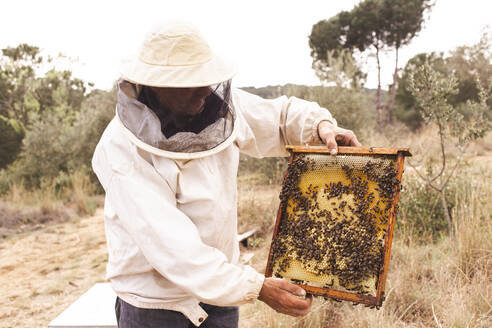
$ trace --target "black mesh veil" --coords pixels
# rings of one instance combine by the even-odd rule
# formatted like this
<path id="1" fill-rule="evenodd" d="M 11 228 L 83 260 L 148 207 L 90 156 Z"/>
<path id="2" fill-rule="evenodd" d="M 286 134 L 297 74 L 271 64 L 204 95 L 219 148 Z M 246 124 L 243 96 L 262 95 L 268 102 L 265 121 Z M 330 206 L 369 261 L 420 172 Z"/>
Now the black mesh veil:
<path id="1" fill-rule="evenodd" d="M 210 86 L 211 93 L 205 100 L 204 106 L 200 113 L 187 117 L 184 124 L 177 124 L 172 113 L 161 105 L 151 87 L 139 85 L 126 81 L 119 81 L 118 102 L 117 109 L 118 115 L 124 126 L 128 129 L 140 140 L 152 146 L 167 151 L 188 153 L 209 150 L 219 145 L 233 133 L 235 113 L 232 102 L 231 89 L 231 81 L 229 80 L 216 85 Z"/>

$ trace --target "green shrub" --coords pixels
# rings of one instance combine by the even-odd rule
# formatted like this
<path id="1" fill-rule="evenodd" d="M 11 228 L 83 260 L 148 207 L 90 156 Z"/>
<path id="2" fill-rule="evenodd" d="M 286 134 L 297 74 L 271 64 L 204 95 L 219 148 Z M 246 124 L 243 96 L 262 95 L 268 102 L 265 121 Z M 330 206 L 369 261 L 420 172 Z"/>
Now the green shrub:
<path id="1" fill-rule="evenodd" d="M 21 126 L 13 120 L 6 119 L 0 115 L 0 168 L 4 168 L 15 160 L 21 149 L 22 144 L 22 140 L 24 136 L 24 132 Z"/>
<path id="2" fill-rule="evenodd" d="M 309 97 L 306 99 L 317 102 L 321 106 L 328 109 L 333 116 L 337 121 L 339 126 L 348 129 L 353 130 L 357 136 L 361 134 L 363 130 L 374 130 L 376 125 L 376 120 L 374 104 L 370 93 L 367 93 L 362 90 L 337 87 L 312 87 L 310 91 Z"/>
<path id="3" fill-rule="evenodd" d="M 335 86 L 330 87 L 318 86 L 311 87 L 292 85 L 286 85 L 282 90 L 283 94 L 289 96 L 293 96 L 310 101 L 316 102 L 322 107 L 327 108 L 337 121 L 339 126 L 345 128 L 353 130 L 356 134 L 360 134 L 361 130 L 374 129 L 376 121 L 375 116 L 375 109 L 373 103 L 371 94 L 360 89 L 352 89 Z"/>
<path id="4" fill-rule="evenodd" d="M 448 227 L 442 207 L 439 195 L 427 185 L 414 175 L 409 175 L 404 177 L 402 185 L 403 187 L 400 196 L 398 217 L 396 221 L 397 227 L 400 231 L 411 235 L 421 240 L 435 240 L 447 233 Z M 451 187 L 448 191 L 452 192 Z"/>
<path id="5" fill-rule="evenodd" d="M 71 159 L 70 167 L 78 168 L 82 166 L 91 168 L 91 161 L 94 150 L 104 130 L 112 118 L 114 117 L 116 101 L 116 89 L 109 92 L 97 90 L 92 93 L 86 98 L 81 111 L 73 125 L 70 142 L 74 147 L 74 153 Z"/>
<path id="6" fill-rule="evenodd" d="M 449 234 L 449 228 L 446 221 L 439 193 L 437 193 L 426 184 L 415 174 L 410 170 L 403 179 L 402 188 L 399 204 L 399 212 L 396 222 L 398 230 L 401 232 L 410 234 L 418 240 L 431 240 L 436 241 L 440 238 Z M 452 178 L 447 186 L 445 195 L 447 200 L 448 212 L 452 213 L 459 203 L 467 202 L 465 201 L 473 191 L 473 185 L 472 168 L 466 167 L 462 174 Z"/>
<path id="7" fill-rule="evenodd" d="M 37 187 L 42 179 L 56 179 L 63 172 L 68 173 L 91 167 L 91 158 L 96 145 L 106 126 L 114 115 L 115 98 L 113 92 L 106 92 L 98 90 L 89 95 L 82 106 L 81 111 L 77 113 L 73 123 L 67 123 L 64 116 L 56 112 L 46 112 L 42 115 L 33 116 L 31 125 L 24 138 L 22 151 L 19 159 L 8 170 L 14 181 L 24 181 L 28 187 Z M 92 181 L 96 179 L 91 176 Z"/>
<path id="8" fill-rule="evenodd" d="M 14 163 L 10 169 L 16 181 L 25 180 L 28 186 L 33 185 L 39 185 L 40 180 L 44 177 L 49 178 L 53 178 L 57 176 L 59 172 L 68 170 L 68 159 L 73 150 L 68 141 L 70 131 L 70 127 L 63 123 L 63 117 L 54 112 L 47 112 L 40 116 L 33 117 L 32 122 L 23 142 L 23 148 L 19 160 Z"/>

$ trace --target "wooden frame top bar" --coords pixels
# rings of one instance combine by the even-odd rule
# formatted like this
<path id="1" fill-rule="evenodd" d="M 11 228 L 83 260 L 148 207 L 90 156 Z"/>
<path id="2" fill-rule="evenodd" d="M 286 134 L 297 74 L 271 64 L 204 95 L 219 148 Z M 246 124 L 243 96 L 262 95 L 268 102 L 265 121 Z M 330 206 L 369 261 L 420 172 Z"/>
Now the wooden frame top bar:
<path id="1" fill-rule="evenodd" d="M 350 154 L 371 155 L 377 154 L 382 155 L 396 155 L 401 153 L 405 156 L 413 156 L 408 148 L 401 148 L 379 147 L 356 147 L 338 146 L 338 155 Z M 286 148 L 287 150 L 295 152 L 314 153 L 324 153 L 329 154 L 330 152 L 326 146 L 301 146 L 287 145 Z"/>

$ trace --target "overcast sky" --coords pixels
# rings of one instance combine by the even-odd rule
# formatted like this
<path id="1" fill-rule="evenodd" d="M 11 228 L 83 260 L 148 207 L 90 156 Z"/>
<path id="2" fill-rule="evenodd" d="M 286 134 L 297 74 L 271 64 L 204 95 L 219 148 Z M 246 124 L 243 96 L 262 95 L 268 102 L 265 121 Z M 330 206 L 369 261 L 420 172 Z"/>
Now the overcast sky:
<path id="1" fill-rule="evenodd" d="M 26 43 L 39 46 L 45 54 L 53 55 L 60 52 L 79 61 L 70 67 L 75 76 L 94 83 L 99 88 L 108 89 L 118 77 L 118 67 L 120 61 L 136 52 L 145 33 L 151 24 L 160 19 L 179 18 L 194 22 L 216 52 L 231 58 L 238 64 L 239 71 L 233 82 L 237 86 L 261 86 L 291 83 L 310 85 L 320 84 L 311 67 L 311 60 L 308 39 L 312 26 L 320 20 L 330 18 L 342 10 L 351 10 L 358 0 L 331 0 L 275 1 L 261 0 L 235 1 L 227 0 L 189 1 L 183 0 L 165 1 L 135 0 L 105 1 L 84 1 L 16 0 L 0 2 L 2 16 L 0 22 L 0 48 Z M 486 24 L 492 25 L 492 0 L 438 0 L 418 37 L 400 52 L 401 68 L 408 59 L 421 52 L 444 51 L 452 50 L 461 45 L 471 45 L 478 41 Z M 384 86 L 390 83 L 394 53 L 389 53 L 382 59 L 388 69 L 382 72 Z M 367 87 L 376 87 L 374 58 L 367 58 L 364 68 L 369 74 Z"/>

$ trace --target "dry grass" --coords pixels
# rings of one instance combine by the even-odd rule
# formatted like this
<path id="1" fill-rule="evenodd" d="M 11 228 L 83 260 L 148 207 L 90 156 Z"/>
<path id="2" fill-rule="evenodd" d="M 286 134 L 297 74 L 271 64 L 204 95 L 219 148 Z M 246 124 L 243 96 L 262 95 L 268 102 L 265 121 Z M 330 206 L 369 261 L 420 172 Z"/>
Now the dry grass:
<path id="1" fill-rule="evenodd" d="M 381 310 L 373 310 L 360 306 L 315 299 L 311 313 L 303 318 L 297 319 L 276 313 L 259 301 L 241 308 L 240 327 L 438 327 L 489 327 L 492 323 L 492 293 L 491 222 L 483 218 L 484 213 L 492 213 L 491 207 L 463 207 L 456 210 L 460 219 L 456 242 L 444 239 L 438 244 L 420 245 L 412 243 L 412 239 L 396 235 L 387 285 L 387 298 Z M 0 308 L 0 327 L 43 327 L 94 283 L 103 279 L 106 256 L 102 219 L 100 215 L 91 218 L 54 225 L 26 235 L 7 238 L 0 244 L 1 260 L 0 273 L 2 290 L 0 294 L 0 304 L 9 304 Z M 241 218 L 245 229 L 257 225 L 254 213 L 263 218 L 265 209 L 275 213 L 269 204 L 276 201 L 279 186 L 247 186 L 241 185 L 241 210 Z M 271 234 L 269 229 L 258 248 L 245 250 L 256 254 L 250 262 L 260 272 L 264 271 Z M 476 189 L 474 199 L 491 196 Z"/>
<path id="2" fill-rule="evenodd" d="M 492 284 L 491 280 L 492 266 L 490 240 L 481 254 L 475 261 L 468 260 L 473 266 L 474 272 L 471 276 L 462 271 L 460 264 L 462 251 L 446 239 L 435 245 L 421 245 L 405 244 L 397 239 L 394 244 L 386 291 L 387 297 L 381 309 L 375 310 L 346 303 L 337 303 L 319 298 L 313 304 L 312 310 L 308 317 L 298 319 L 289 317 L 275 312 L 259 301 L 241 308 L 240 327 L 386 327 L 492 327 Z"/>
<path id="3" fill-rule="evenodd" d="M 275 312 L 259 301 L 241 308 L 240 327 L 410 327 L 492 327 L 492 202 L 492 188 L 490 181 L 492 164 L 490 164 L 491 154 L 487 149 L 492 142 L 492 134 L 484 140 L 470 147 L 469 162 L 470 166 L 461 178 L 469 181 L 457 195 L 456 206 L 453 211 L 457 233 L 455 239 L 443 238 L 437 243 L 423 243 L 415 239 L 410 235 L 400 235 L 396 231 L 386 290 L 386 299 L 380 311 L 361 306 L 354 306 L 348 302 L 338 303 L 317 298 L 310 314 L 304 318 L 296 319 Z M 428 130 L 397 146 L 411 146 L 418 159 L 421 151 L 429 153 L 439 151 L 432 130 Z M 380 143 L 370 143 L 379 146 L 395 145 L 394 141 L 378 139 Z"/>
<path id="4" fill-rule="evenodd" d="M 389 327 L 492 327 L 492 204 L 492 189 L 484 172 L 491 172 L 490 151 L 479 145 L 473 150 L 480 156 L 473 159 L 475 170 L 469 173 L 473 188 L 463 190 L 453 214 L 456 219 L 457 234 L 454 240 L 445 238 L 436 243 L 418 243 L 409 235 L 395 234 L 386 290 L 387 298 L 380 311 L 350 304 L 346 302 L 338 303 L 316 298 L 310 315 L 299 319 L 278 314 L 259 301 L 242 307 L 240 313 L 240 327 Z M 97 281 L 103 281 L 106 258 L 106 251 L 102 213 L 98 212 L 95 216 L 82 219 L 74 218 L 66 222 L 39 227 L 39 230 L 18 235 L 11 235 L 0 241 L 0 327 L 44 327 Z M 259 271 L 264 272 L 278 201 L 279 186 L 258 185 L 254 175 L 239 177 L 239 228 L 241 232 L 255 227 L 260 229 L 254 247 L 242 250 L 255 254 L 249 262 Z M 25 210 L 29 206 L 68 204 L 76 208 L 83 208 L 85 192 L 70 194 L 61 202 L 52 186 L 46 184 L 45 194 L 33 194 L 17 185 L 4 200 L 11 209 Z M 433 139 L 424 134 L 413 137 L 412 142 L 428 142 Z M 87 188 L 81 175 L 77 189 Z M 20 202 L 19 208 L 13 206 L 11 202 Z M 407 146 L 408 144 L 390 142 L 394 145 Z M 486 146 L 492 141 L 490 137 L 484 141 Z"/>
<path id="5" fill-rule="evenodd" d="M 54 223 L 65 222 L 71 217 L 67 211 L 63 206 L 59 206 L 48 204 L 44 204 L 40 206 L 29 207 L 21 206 L 17 206 L 10 203 L 0 202 L 0 238 L 5 238 L 10 235 L 23 233 L 36 230 L 43 228 L 48 223 Z"/>
<path id="6" fill-rule="evenodd" d="M 100 204 L 94 197 L 96 189 L 94 183 L 90 181 L 90 177 L 83 169 L 69 174 L 62 173 L 57 178 L 42 180 L 38 188 L 27 188 L 23 181 L 17 182 L 13 182 L 7 193 L 0 197 L 5 202 L 28 207 L 59 206 L 72 207 L 78 214 L 85 215 L 92 215 Z"/>
<path id="7" fill-rule="evenodd" d="M 251 175 L 239 177 L 238 215 L 238 223 L 239 221 L 238 231 L 243 232 L 249 229 L 256 228 L 258 232 L 257 236 L 263 237 L 265 233 L 271 230 L 275 222 L 279 201 L 280 186 L 272 185 L 261 185 L 255 184 L 255 177 Z"/>
<path id="8" fill-rule="evenodd" d="M 1 196 L 0 201 L 0 237 L 4 238 L 9 235 L 23 233 L 29 231 L 38 230 L 48 224 L 54 224 L 67 221 L 71 217 L 85 216 L 94 214 L 98 206 L 102 205 L 102 196 L 95 195 L 95 185 L 90 181 L 89 176 L 82 171 L 78 171 L 68 175 L 64 175 L 56 179 L 42 181 L 39 188 L 27 188 L 23 182 L 13 183 L 7 193 Z"/>
<path id="9" fill-rule="evenodd" d="M 95 186 L 90 180 L 89 176 L 85 172 L 81 171 L 77 171 L 70 175 L 69 183 L 69 187 L 65 192 L 67 201 L 73 203 L 78 213 L 82 215 L 92 215 L 94 214 L 98 204 L 92 196 L 95 192 Z"/>
<path id="10" fill-rule="evenodd" d="M 95 283 L 103 280 L 106 260 L 106 251 L 102 213 L 100 212 L 95 216 L 60 224 L 52 225 L 26 235 L 10 237 L 0 243 L 0 313 L 0 327 L 45 327 L 53 319 Z"/>
<path id="11" fill-rule="evenodd" d="M 5 202 L 18 205 L 31 206 L 36 206 L 41 207 L 47 205 L 53 206 L 61 203 L 61 201 L 57 194 L 56 189 L 56 181 L 52 180 L 48 181 L 42 181 L 40 188 L 32 189 L 28 189 L 24 183 L 24 182 L 13 183 L 10 187 L 9 191 L 4 195 L 2 195 L 2 198 Z"/>

